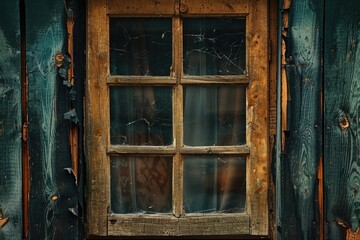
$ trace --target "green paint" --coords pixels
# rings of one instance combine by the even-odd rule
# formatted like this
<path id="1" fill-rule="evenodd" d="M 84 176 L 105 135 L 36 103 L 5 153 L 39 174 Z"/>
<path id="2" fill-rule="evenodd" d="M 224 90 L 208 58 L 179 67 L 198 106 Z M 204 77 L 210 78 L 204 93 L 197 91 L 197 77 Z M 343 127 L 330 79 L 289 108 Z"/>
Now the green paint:
<path id="1" fill-rule="evenodd" d="M 360 197 L 359 193 L 360 187 L 360 122 L 359 118 L 360 112 L 360 48 L 359 44 L 360 40 L 360 2 L 356 0 L 338 2 L 334 0 L 326 0 L 325 19 L 325 45 L 324 52 L 325 74 L 324 95 L 325 105 L 324 140 L 325 182 L 326 219 L 328 223 L 328 239 L 345 239 L 345 233 L 346 229 L 337 223 L 341 222 L 346 225 L 354 231 L 359 227 L 360 213 Z M 344 119 L 348 119 L 348 124 Z"/>
<path id="2" fill-rule="evenodd" d="M 0 215 L 10 218 L 9 222 L 0 231 L 0 239 L 22 239 L 22 188 L 21 165 L 22 160 L 21 155 L 21 79 L 20 56 L 20 35 L 19 2 L 11 0 L 4 0 L 0 9 Z"/>
<path id="3" fill-rule="evenodd" d="M 46 3 L 39 1 L 34 1 L 26 4 L 26 24 L 27 36 L 26 40 L 27 50 L 27 59 L 29 82 L 29 137 L 31 181 L 30 186 L 30 205 L 29 209 L 30 219 L 30 233 L 31 239 L 78 239 L 78 217 L 68 210 L 77 207 L 78 201 L 76 185 L 73 176 L 67 173 L 64 169 L 71 168 L 71 159 L 68 132 L 68 121 L 63 118 L 68 109 L 67 87 L 63 83 L 58 73 L 54 58 L 58 52 L 67 52 L 66 10 L 64 0 L 57 0 Z M 52 200 L 53 196 L 57 196 L 57 200 Z"/>
<path id="4" fill-rule="evenodd" d="M 320 141 L 321 131 L 321 107 L 320 96 L 322 83 L 321 60 L 322 38 L 321 40 L 322 28 L 322 12 L 323 8 L 321 4 L 310 0 L 293 0 L 291 4 L 289 20 L 289 27 L 287 43 L 287 62 L 286 67 L 288 86 L 288 91 L 287 128 L 285 144 L 285 157 L 283 161 L 282 217 L 282 230 L 284 239 L 306 239 L 311 240 L 319 238 L 318 231 L 320 225 L 318 215 L 318 208 L 316 204 L 317 196 L 317 170 L 321 152 L 321 145 Z"/>

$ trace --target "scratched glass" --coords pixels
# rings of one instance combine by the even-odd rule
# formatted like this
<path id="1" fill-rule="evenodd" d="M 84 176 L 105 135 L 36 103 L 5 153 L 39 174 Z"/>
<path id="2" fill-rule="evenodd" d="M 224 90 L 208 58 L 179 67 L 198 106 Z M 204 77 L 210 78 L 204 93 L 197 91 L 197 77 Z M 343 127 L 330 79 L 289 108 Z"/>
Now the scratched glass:
<path id="1" fill-rule="evenodd" d="M 246 56 L 245 19 L 237 18 L 185 18 L 183 21 L 183 57 L 184 75 L 244 75 L 246 68 Z"/>
<path id="2" fill-rule="evenodd" d="M 189 86 L 185 87 L 184 94 L 184 144 L 190 146 L 217 146 L 242 145 L 246 143 L 246 86 L 236 85 L 238 86 Z"/>
<path id="3" fill-rule="evenodd" d="M 111 144 L 126 145 L 149 145 L 158 146 L 171 145 L 173 141 L 172 98 L 172 87 L 142 87 L 110 87 L 110 138 Z"/>
<path id="4" fill-rule="evenodd" d="M 184 208 L 186 213 L 240 213 L 245 212 L 246 194 L 246 157 L 224 156 L 185 156 L 184 159 L 183 188 Z"/>
<path id="5" fill-rule="evenodd" d="M 115 75 L 127 75 L 150 76 L 170 76 L 170 71 L 172 63 L 172 22 L 171 18 L 122 18 L 110 17 L 110 74 Z"/>
<path id="6" fill-rule="evenodd" d="M 111 195 L 111 212 L 121 214 L 129 214 L 133 213 L 140 214 L 167 213 L 171 213 L 172 207 L 172 157 L 158 156 L 117 156 L 115 157 L 111 157 L 111 167 L 110 171 L 111 185 L 110 189 Z"/>

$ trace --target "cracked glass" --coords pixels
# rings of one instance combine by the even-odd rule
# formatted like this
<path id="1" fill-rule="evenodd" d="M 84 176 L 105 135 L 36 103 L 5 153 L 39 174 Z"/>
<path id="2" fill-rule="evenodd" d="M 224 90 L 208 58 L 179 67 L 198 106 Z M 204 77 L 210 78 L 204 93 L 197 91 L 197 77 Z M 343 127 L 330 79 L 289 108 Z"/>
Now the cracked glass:
<path id="1" fill-rule="evenodd" d="M 246 58 L 245 19 L 240 18 L 185 18 L 183 21 L 183 60 L 184 74 L 187 75 L 245 75 L 246 71 Z"/>
<path id="2" fill-rule="evenodd" d="M 110 75 L 127 75 L 150 76 L 170 76 L 170 71 L 172 63 L 172 22 L 171 18 L 120 18 L 110 17 Z"/>
<path id="3" fill-rule="evenodd" d="M 172 112 L 172 87 L 137 87 L 110 87 L 110 140 L 111 144 L 126 145 L 149 145 L 158 146 L 171 145 L 173 141 L 173 135 L 172 131 L 173 127 Z"/>

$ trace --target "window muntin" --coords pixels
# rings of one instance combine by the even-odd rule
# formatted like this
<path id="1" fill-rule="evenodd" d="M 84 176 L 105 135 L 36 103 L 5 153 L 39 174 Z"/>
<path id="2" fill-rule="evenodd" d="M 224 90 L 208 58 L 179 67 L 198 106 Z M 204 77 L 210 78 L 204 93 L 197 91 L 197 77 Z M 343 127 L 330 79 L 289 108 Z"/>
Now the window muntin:
<path id="1" fill-rule="evenodd" d="M 120 148 L 124 145 L 137 146 L 159 146 L 172 145 L 173 134 L 178 135 L 179 131 L 172 133 L 173 127 L 172 120 L 175 116 L 174 111 L 182 118 L 182 134 L 175 137 L 186 146 L 196 147 L 215 146 L 231 146 L 246 144 L 246 83 L 223 85 L 220 81 L 216 86 L 205 81 L 202 85 L 188 85 L 180 80 L 180 84 L 172 83 L 173 88 L 182 88 L 182 101 L 176 103 L 170 87 L 153 84 L 150 72 L 151 52 L 151 46 L 160 43 L 148 40 L 169 33 L 159 30 L 163 25 L 160 20 L 167 22 L 167 18 L 116 18 L 110 17 L 110 69 L 120 69 L 123 63 L 128 69 L 138 69 L 130 74 L 149 76 L 143 80 L 148 82 L 146 87 L 136 83 L 131 86 L 110 86 L 110 143 Z M 215 18 L 183 18 L 183 35 L 176 36 L 183 39 L 183 61 L 171 65 L 182 63 L 184 72 L 180 72 L 179 76 L 192 75 L 203 76 L 238 75 L 245 75 L 245 19 L 219 17 Z M 203 156 L 194 156 L 184 153 L 179 157 L 183 159 L 183 194 L 183 206 L 174 206 L 184 208 L 183 216 L 189 213 L 245 213 L 246 187 L 246 156 L 239 157 Z M 125 214 L 147 214 L 168 212 L 168 208 L 147 209 L 164 203 L 158 190 L 141 189 L 140 176 L 148 176 L 147 181 L 155 179 L 149 172 L 149 166 L 162 165 L 163 169 L 152 169 L 157 176 L 169 175 L 160 156 L 137 158 L 133 152 L 135 160 L 126 161 L 130 167 L 125 177 L 120 174 L 124 172 L 125 166 L 116 165 L 111 156 L 111 212 Z M 135 45 L 130 47 L 127 54 L 121 55 L 116 50 L 118 61 L 113 61 L 115 39 L 120 39 L 120 45 Z M 172 55 L 168 43 L 163 50 L 159 58 Z M 234 179 L 239 180 L 240 187 L 232 187 Z M 123 40 L 118 36 L 117 26 L 124 34 Z M 124 181 L 131 184 L 131 188 L 122 188 Z M 162 192 L 169 192 L 168 184 Z M 120 193 L 123 192 L 132 192 L 129 196 Z M 152 203 L 146 206 L 147 199 Z M 167 66 L 153 65 L 159 68 Z M 232 171 L 226 171 L 231 165 Z M 157 71 L 159 76 L 162 76 L 161 71 Z M 137 198 L 140 191 L 143 195 Z M 217 153 L 227 153 L 221 150 Z M 161 159 L 154 161 L 153 157 Z M 221 181 L 224 176 L 227 181 Z M 173 112 L 172 106 L 176 106 Z M 114 166 L 118 166 L 116 172 Z M 204 184 L 208 186 L 203 189 Z"/>

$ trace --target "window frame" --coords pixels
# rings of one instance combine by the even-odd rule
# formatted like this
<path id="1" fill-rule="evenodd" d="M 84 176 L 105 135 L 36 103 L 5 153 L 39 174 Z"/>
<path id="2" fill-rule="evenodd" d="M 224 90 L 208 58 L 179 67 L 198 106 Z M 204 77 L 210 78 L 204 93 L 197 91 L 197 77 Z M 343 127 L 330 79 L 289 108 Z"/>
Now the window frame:
<path id="1" fill-rule="evenodd" d="M 201 235 L 248 235 L 261 236 L 268 235 L 268 193 L 269 179 L 268 174 L 269 152 L 269 94 L 268 1 L 246 0 L 230 0 L 224 1 L 210 0 L 183 0 L 177 5 L 179 1 L 159 0 L 88 0 L 87 21 L 87 71 L 85 109 L 85 153 L 87 161 L 87 235 L 92 236 L 162 236 Z M 216 84 L 247 84 L 246 123 L 246 145 L 191 147 L 183 145 L 183 121 L 182 117 L 183 85 L 192 85 L 195 84 L 211 85 Z M 151 85 L 173 86 L 173 129 L 175 140 L 174 146 L 111 146 L 109 128 L 110 130 L 109 90 L 111 86 L 134 86 L 139 84 Z M 182 186 L 183 154 L 203 154 L 238 155 L 247 157 L 246 182 L 246 213 L 236 214 L 183 214 Z M 181 17 L 203 17 L 205 16 L 234 17 L 244 17 L 246 21 L 246 74 L 233 76 L 183 76 L 182 65 L 182 30 Z M 111 214 L 110 209 L 110 155 L 130 155 L 128 154 L 173 155 L 173 216 L 158 214 L 145 215 L 127 214 Z M 124 17 L 172 17 L 173 40 L 172 53 L 173 69 L 169 77 L 127 76 L 111 76 L 109 68 L 109 16 Z"/>

